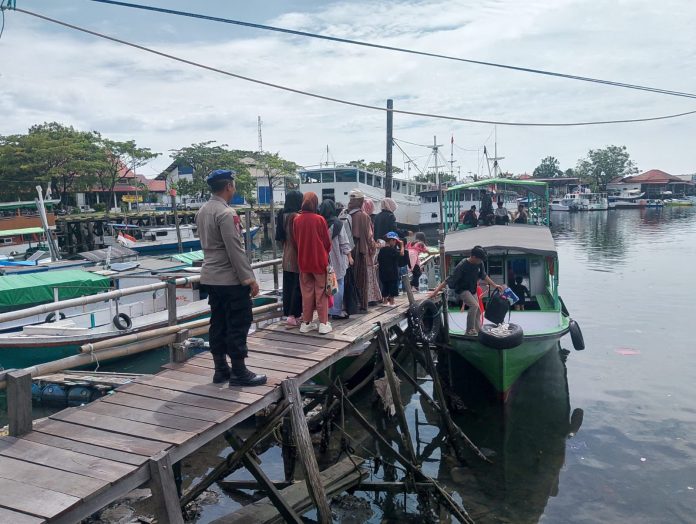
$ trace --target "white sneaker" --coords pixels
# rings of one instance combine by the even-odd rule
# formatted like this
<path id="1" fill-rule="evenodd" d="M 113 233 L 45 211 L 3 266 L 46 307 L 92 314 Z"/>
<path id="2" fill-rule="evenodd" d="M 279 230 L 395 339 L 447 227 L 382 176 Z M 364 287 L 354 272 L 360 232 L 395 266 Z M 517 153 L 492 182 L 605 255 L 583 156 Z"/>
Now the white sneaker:
<path id="1" fill-rule="evenodd" d="M 318 327 L 318 333 L 324 335 L 322 334 L 327 334 L 331 332 L 332 330 L 332 326 L 331 324 L 327 322 L 328 323 L 320 323 Z"/>
<path id="2" fill-rule="evenodd" d="M 317 330 L 318 326 L 317 323 L 313 322 L 307 323 L 302 322 L 299 329 L 300 333 L 307 333 L 314 330 Z"/>

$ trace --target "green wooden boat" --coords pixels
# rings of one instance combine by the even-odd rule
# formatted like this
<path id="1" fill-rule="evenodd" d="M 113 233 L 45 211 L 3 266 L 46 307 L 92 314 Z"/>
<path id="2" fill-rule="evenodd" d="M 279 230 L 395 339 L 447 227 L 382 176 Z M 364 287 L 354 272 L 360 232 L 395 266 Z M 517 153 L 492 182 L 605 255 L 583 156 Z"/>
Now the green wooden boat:
<path id="1" fill-rule="evenodd" d="M 518 378 L 532 365 L 558 345 L 558 340 L 572 329 L 579 331 L 577 325 L 569 318 L 558 293 L 559 269 L 557 252 L 548 225 L 548 189 L 545 183 L 502 179 L 493 179 L 453 187 L 448 190 L 445 216 L 458 216 L 457 203 L 461 201 L 458 192 L 475 187 L 496 187 L 498 197 L 514 204 L 522 199 L 530 210 L 528 224 L 499 225 L 458 230 L 457 224 L 446 224 L 447 235 L 445 242 L 446 266 L 451 272 L 459 261 L 469 256 L 472 248 L 480 244 L 488 253 L 487 272 L 496 283 L 508 286 L 515 282 L 515 277 L 522 277 L 522 282 L 531 294 L 524 302 L 524 310 L 512 310 L 504 323 L 520 326 L 523 335 L 502 329 L 499 337 L 492 337 L 482 332 L 493 326 L 486 319 L 478 335 L 466 335 L 466 311 L 462 311 L 460 298 L 450 295 L 448 302 L 448 320 L 450 343 L 454 350 L 483 374 L 499 393 L 501 399 L 505 401 Z M 486 290 L 482 299 L 485 306 L 491 291 Z"/>

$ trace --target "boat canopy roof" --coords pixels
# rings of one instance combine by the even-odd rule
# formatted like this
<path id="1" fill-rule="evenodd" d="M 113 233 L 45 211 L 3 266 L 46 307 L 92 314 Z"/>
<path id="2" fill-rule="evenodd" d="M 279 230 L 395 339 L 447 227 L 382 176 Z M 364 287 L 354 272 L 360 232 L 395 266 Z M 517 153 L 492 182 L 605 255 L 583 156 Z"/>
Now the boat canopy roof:
<path id="1" fill-rule="evenodd" d="M 37 273 L 0 276 L 0 309 L 7 308 L 20 308 L 54 301 L 54 288 L 58 288 L 58 294 L 60 301 L 87 295 L 92 295 L 102 291 L 108 291 L 111 279 L 82 270 L 54 270 Z"/>
<path id="2" fill-rule="evenodd" d="M 8 230 L 4 230 L 0 231 L 0 237 L 12 236 L 28 234 L 36 234 L 43 233 L 43 228 L 39 227 L 29 227 L 25 228 L 13 229 Z"/>
<path id="3" fill-rule="evenodd" d="M 529 180 L 525 180 L 502 178 L 491 178 L 468 183 L 460 184 L 448 188 L 448 192 L 465 189 L 485 188 L 489 186 L 515 186 L 519 186 L 524 188 L 529 191 L 543 195 L 544 195 L 548 186 L 547 182 Z"/>
<path id="4" fill-rule="evenodd" d="M 172 258 L 176 260 L 192 266 L 194 262 L 199 260 L 203 260 L 204 256 L 202 250 L 198 250 L 194 251 L 173 255 Z"/>
<path id="5" fill-rule="evenodd" d="M 544 256 L 556 256 L 556 247 L 550 231 L 547 227 L 532 225 L 511 224 L 506 226 L 500 225 L 474 228 L 448 233 L 445 240 L 445 253 L 450 254 L 456 254 L 469 255 L 473 247 L 482 245 L 488 252 L 516 251 Z"/>

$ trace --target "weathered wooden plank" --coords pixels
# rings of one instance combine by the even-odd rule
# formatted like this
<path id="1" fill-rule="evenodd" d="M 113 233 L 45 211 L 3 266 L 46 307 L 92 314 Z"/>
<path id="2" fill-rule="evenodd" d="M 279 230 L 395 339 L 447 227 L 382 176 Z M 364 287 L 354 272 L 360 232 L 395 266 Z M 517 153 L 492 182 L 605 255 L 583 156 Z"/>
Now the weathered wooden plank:
<path id="1" fill-rule="evenodd" d="M 35 425 L 34 431 L 96 445 L 144 456 L 148 458 L 168 447 L 167 443 L 140 438 L 130 435 L 124 435 L 58 420 L 47 420 Z"/>
<path id="2" fill-rule="evenodd" d="M 363 459 L 359 457 L 353 456 L 343 460 L 321 472 L 321 479 L 329 496 L 340 493 L 361 482 L 368 474 L 367 470 L 357 469 L 355 465 L 361 466 Z M 269 498 L 265 498 L 243 507 L 230 514 L 215 520 L 212 524 L 273 524 L 283 522 L 281 517 Z M 282 489 L 280 493 L 286 502 L 295 509 L 297 513 L 302 514 L 312 507 L 312 500 L 303 482 L 297 482 L 286 488 Z"/>
<path id="3" fill-rule="evenodd" d="M 119 434 L 171 444 L 180 444 L 193 437 L 196 433 L 157 426 L 150 424 L 118 418 L 91 412 L 78 408 L 63 410 L 50 416 L 50 420 L 57 420 L 67 422 L 89 428 L 98 428 L 113 434 Z"/>
<path id="4" fill-rule="evenodd" d="M 199 385 L 164 377 L 161 373 L 153 377 L 144 377 L 135 381 L 135 383 L 158 387 L 209 398 L 229 400 L 243 404 L 250 404 L 260 399 L 263 395 L 249 393 L 242 391 L 238 388 L 229 388 L 226 386 L 220 387 L 212 385 Z"/>
<path id="5" fill-rule="evenodd" d="M 300 524 L 303 522 L 300 517 L 282 496 L 277 488 L 276 488 L 256 461 L 250 457 L 248 453 L 242 455 L 242 461 L 247 469 L 263 488 L 277 510 L 283 518 L 285 522 Z M 234 435 L 230 435 L 226 438 L 233 444 L 236 449 L 241 449 L 244 443 Z"/>
<path id="6" fill-rule="evenodd" d="M 30 433 L 22 436 L 21 440 L 44 444 L 53 448 L 69 450 L 78 453 L 115 461 L 129 465 L 141 465 L 146 462 L 147 457 L 126 452 L 114 449 L 68 439 L 54 435 L 39 432 L 36 429 Z"/>
<path id="7" fill-rule="evenodd" d="M 44 518 L 50 518 L 64 511 L 68 508 L 79 502 L 80 498 L 26 484 L 12 480 L 0 478 L 0 507 Z"/>
<path id="8" fill-rule="evenodd" d="M 31 388 L 32 384 L 31 373 L 25 370 L 19 370 L 7 373 L 7 411 L 9 430 L 9 436 L 18 436 L 30 432 L 32 427 L 32 411 Z"/>
<path id="9" fill-rule="evenodd" d="M 120 393 L 136 396 L 139 396 L 151 400 L 157 400 L 170 403 L 225 412 L 229 414 L 235 413 L 246 406 L 249 402 L 238 402 L 194 394 L 184 392 L 160 387 L 145 383 L 131 383 L 118 389 L 117 394 L 109 397 L 109 401 L 113 401 Z"/>
<path id="10" fill-rule="evenodd" d="M 271 355 L 279 355 L 291 358 L 295 358 L 319 362 L 337 350 L 333 349 L 323 349 L 307 347 L 300 347 L 293 343 L 285 343 L 279 342 L 272 345 L 258 341 L 248 343 L 249 349 L 260 353 Z"/>
<path id="11" fill-rule="evenodd" d="M 266 384 L 273 385 L 278 383 L 289 376 L 296 376 L 297 372 L 273 369 L 265 366 L 266 361 L 258 361 L 252 358 L 247 358 L 245 364 L 252 370 L 259 373 L 266 374 L 269 380 Z M 186 363 L 188 364 L 165 364 L 163 367 L 170 370 L 197 375 L 206 379 L 205 381 L 201 380 L 202 383 L 209 383 L 212 376 L 212 370 L 208 368 Z M 306 367 L 300 370 L 299 372 L 305 371 Z M 273 378 L 277 380 L 270 380 Z"/>
<path id="12" fill-rule="evenodd" d="M 109 486 L 109 482 L 102 480 L 24 461 L 6 457 L 0 457 L 0 477 L 22 483 L 80 498 L 84 498 L 96 493 Z M 31 496 L 29 491 L 25 496 Z"/>
<path id="13" fill-rule="evenodd" d="M 0 440 L 0 455 L 26 461 L 107 481 L 112 482 L 134 471 L 136 467 L 134 466 L 56 447 L 33 442 L 22 439 L 8 438 Z"/>
<path id="14" fill-rule="evenodd" d="M 175 429 L 194 433 L 198 433 L 214 425 L 214 423 L 179 416 L 168 413 L 163 413 L 102 402 L 94 402 L 84 407 L 82 410 L 122 419 Z"/>
<path id="15" fill-rule="evenodd" d="M 253 363 L 257 366 L 261 365 L 266 366 L 270 369 L 288 371 L 303 372 L 310 364 L 309 362 L 299 359 L 277 355 L 271 355 L 250 350 L 246 363 Z M 210 369 L 214 369 L 214 362 L 210 359 L 198 359 L 195 361 L 188 361 L 189 365 L 193 365 Z"/>
<path id="16" fill-rule="evenodd" d="M 143 465 L 134 472 L 128 475 L 113 485 L 110 489 L 102 491 L 98 494 L 83 501 L 55 518 L 51 519 L 51 524 L 73 524 L 81 521 L 112 502 L 122 497 L 144 483 L 149 479 L 150 475 L 147 465 Z"/>
<path id="17" fill-rule="evenodd" d="M 212 384 L 212 378 L 209 374 L 205 376 L 173 370 L 167 370 L 158 374 L 157 378 L 178 380 L 192 385 L 205 386 L 209 386 L 219 390 L 234 390 L 251 394 L 261 397 L 275 388 L 268 386 L 244 387 L 239 387 L 229 388 L 226 383 L 219 386 Z"/>
<path id="18" fill-rule="evenodd" d="M 184 404 L 176 402 L 170 402 L 121 391 L 122 392 L 104 397 L 100 400 L 105 403 L 131 407 L 162 413 L 167 413 L 198 420 L 213 422 L 219 422 L 229 417 L 230 413 L 228 412 Z M 242 409 L 243 405 L 237 404 L 238 409 Z M 197 400 L 201 397 L 195 397 Z"/>
<path id="19" fill-rule="evenodd" d="M 150 486 L 154 503 L 155 516 L 157 517 L 158 522 L 176 524 L 184 524 L 179 502 L 177 490 L 172 469 L 171 457 L 165 452 L 161 452 L 152 458 L 149 462 L 149 467 L 151 479 Z"/>
<path id="20" fill-rule="evenodd" d="M 331 512 L 320 474 L 307 424 L 302 408 L 302 401 L 297 381 L 293 379 L 286 379 L 281 385 L 284 396 L 291 404 L 290 414 L 293 432 L 298 453 L 305 470 L 307 488 L 318 511 L 319 521 L 323 524 L 330 523 L 332 519 Z"/>
<path id="21" fill-rule="evenodd" d="M 23 513 L 21 513 L 6 509 L 0 507 L 0 524 L 37 524 L 45 522 L 45 519 Z"/>
<path id="22" fill-rule="evenodd" d="M 281 342 L 287 342 L 299 344 L 302 346 L 315 346 L 319 348 L 332 349 L 341 349 L 346 346 L 346 342 L 320 336 L 315 337 L 308 334 L 300 334 L 299 331 L 290 332 L 278 330 L 271 327 L 264 327 L 257 331 L 249 340 L 256 341 L 257 339 L 264 340 L 273 340 Z"/>

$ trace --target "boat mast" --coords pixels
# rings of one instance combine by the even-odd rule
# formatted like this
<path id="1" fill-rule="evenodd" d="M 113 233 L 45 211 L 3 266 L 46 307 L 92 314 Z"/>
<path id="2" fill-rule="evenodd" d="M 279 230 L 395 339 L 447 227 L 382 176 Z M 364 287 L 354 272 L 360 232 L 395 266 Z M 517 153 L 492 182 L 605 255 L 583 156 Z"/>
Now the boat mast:
<path id="1" fill-rule="evenodd" d="M 386 152 L 385 183 L 385 197 L 392 197 L 392 189 L 393 169 L 392 165 L 393 131 L 393 99 L 387 99 L 387 107 Z"/>
<path id="2" fill-rule="evenodd" d="M 40 185 L 36 185 L 36 189 L 39 197 L 35 200 L 37 209 L 41 220 L 48 248 L 53 262 L 60 260 L 60 255 L 59 250 L 51 233 L 44 204 L 42 189 Z"/>

